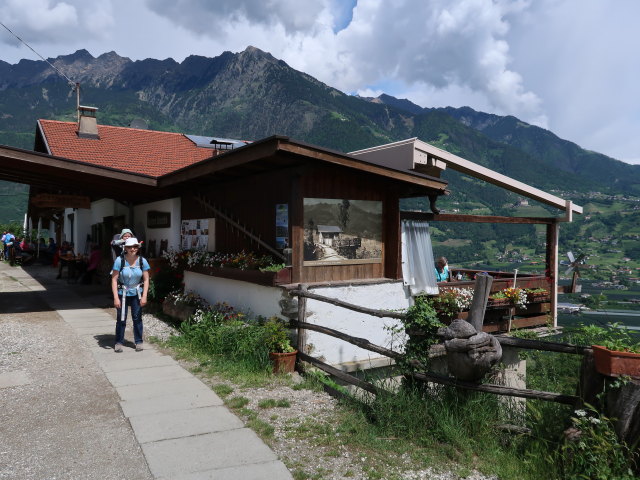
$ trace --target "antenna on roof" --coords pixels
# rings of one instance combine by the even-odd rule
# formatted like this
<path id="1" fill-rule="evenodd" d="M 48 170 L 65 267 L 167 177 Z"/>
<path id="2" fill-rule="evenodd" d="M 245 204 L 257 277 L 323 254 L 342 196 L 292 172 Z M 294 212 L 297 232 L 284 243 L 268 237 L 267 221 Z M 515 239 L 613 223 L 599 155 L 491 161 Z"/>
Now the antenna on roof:
<path id="1" fill-rule="evenodd" d="M 36 51 L 21 38 L 5 25 L 4 23 L 0 22 L 0 25 L 5 28 L 8 32 L 16 38 L 50 66 L 57 74 L 66 79 L 68 83 L 76 92 L 77 106 L 76 111 L 80 104 L 80 83 L 73 81 L 63 73 L 56 67 Z"/>

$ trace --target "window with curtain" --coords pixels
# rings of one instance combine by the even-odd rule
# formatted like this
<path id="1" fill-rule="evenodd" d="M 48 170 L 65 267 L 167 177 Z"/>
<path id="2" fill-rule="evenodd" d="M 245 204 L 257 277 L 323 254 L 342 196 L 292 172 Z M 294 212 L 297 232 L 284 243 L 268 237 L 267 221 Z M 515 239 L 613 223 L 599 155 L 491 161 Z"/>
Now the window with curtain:
<path id="1" fill-rule="evenodd" d="M 429 225 L 426 221 L 412 220 L 403 220 L 401 224 L 402 248 L 402 267 L 404 284 L 409 287 L 412 295 L 426 294 L 437 295 L 439 292 L 436 280 L 432 246 L 429 230 Z"/>

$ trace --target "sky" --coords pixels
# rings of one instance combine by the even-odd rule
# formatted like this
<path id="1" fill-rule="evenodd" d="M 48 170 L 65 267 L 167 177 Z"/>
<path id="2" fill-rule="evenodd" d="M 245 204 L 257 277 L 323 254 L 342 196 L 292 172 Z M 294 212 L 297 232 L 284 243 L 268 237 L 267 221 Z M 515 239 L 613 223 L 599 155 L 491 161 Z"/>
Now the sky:
<path id="1" fill-rule="evenodd" d="M 375 97 L 383 93 L 410 100 L 423 107 L 468 106 L 478 111 L 515 116 L 528 123 L 548 129 L 560 137 L 584 147 L 630 163 L 640 164 L 640 56 L 637 52 L 639 40 L 640 1 L 632 0 L 98 0 L 0 0 L 0 21 L 46 59 L 70 54 L 83 47 L 96 57 L 111 50 L 132 60 L 172 58 L 180 62 L 190 55 L 214 57 L 225 51 L 240 52 L 252 45 L 344 93 Z M 13 64 L 23 58 L 38 60 L 38 56 L 0 26 L 0 60 Z"/>

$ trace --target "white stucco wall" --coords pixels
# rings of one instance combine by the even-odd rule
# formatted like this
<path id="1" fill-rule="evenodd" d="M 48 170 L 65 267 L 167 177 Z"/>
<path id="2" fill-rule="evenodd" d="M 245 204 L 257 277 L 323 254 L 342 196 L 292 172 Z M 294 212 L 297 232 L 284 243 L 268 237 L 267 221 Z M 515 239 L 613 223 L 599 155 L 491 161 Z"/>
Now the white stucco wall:
<path id="1" fill-rule="evenodd" d="M 385 327 L 398 326 L 400 321 L 389 318 L 379 318 L 355 312 L 316 300 L 307 299 L 308 322 L 332 328 L 356 337 L 364 338 L 377 345 L 401 351 L 402 347 Z M 315 287 L 309 290 L 313 293 L 372 309 L 388 310 L 407 309 L 411 304 L 411 298 L 401 281 L 397 282 L 366 285 L 357 285 L 334 287 Z M 307 345 L 312 347 L 310 354 L 318 358 L 324 358 L 325 362 L 333 365 L 342 364 L 349 369 L 364 369 L 381 366 L 381 358 L 385 363 L 387 358 L 318 332 L 307 331 Z"/>
<path id="2" fill-rule="evenodd" d="M 159 249 L 161 240 L 168 240 L 168 248 L 179 249 L 180 243 L 181 202 L 180 197 L 145 204 L 134 207 L 135 228 L 135 232 L 139 237 L 147 242 L 151 240 L 156 240 L 157 254 L 160 254 Z M 155 211 L 170 212 L 171 218 L 170 228 L 147 228 L 147 211 Z"/>
<path id="3" fill-rule="evenodd" d="M 269 287 L 247 282 L 210 276 L 192 272 L 185 271 L 184 282 L 186 291 L 192 291 L 200 295 L 212 305 L 219 302 L 225 302 L 236 309 L 256 315 L 261 315 L 267 318 L 274 315 L 281 316 L 279 302 L 283 297 L 283 289 L 276 287 Z"/>
<path id="4" fill-rule="evenodd" d="M 210 303 L 225 302 L 237 309 L 268 317 L 274 315 L 282 316 L 279 302 L 283 297 L 283 289 L 276 287 L 268 287 L 240 281 L 215 277 L 191 272 L 185 272 L 185 291 L 195 291 Z M 402 351 L 403 340 L 394 337 L 385 327 L 399 325 L 398 321 L 390 318 L 379 318 L 355 312 L 316 300 L 307 299 L 308 316 L 306 321 L 335 329 L 356 337 L 365 338 L 374 344 Z M 408 308 L 412 301 L 401 281 L 388 283 L 334 287 L 316 287 L 309 290 L 314 293 L 369 308 L 391 310 Z M 339 365 L 348 370 L 366 369 L 390 364 L 387 358 L 318 332 L 307 331 L 307 346 L 311 348 L 310 354 L 332 365 Z"/>

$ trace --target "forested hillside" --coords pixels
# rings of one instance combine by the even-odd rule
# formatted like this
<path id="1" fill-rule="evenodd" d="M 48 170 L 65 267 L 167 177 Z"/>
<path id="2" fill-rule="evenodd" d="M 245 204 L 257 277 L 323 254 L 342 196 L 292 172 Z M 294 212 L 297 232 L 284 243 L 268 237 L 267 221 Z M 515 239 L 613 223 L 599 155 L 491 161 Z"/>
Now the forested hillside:
<path id="1" fill-rule="evenodd" d="M 70 78 L 81 83 L 82 104 L 98 107 L 98 124 L 127 126 L 136 118 L 144 119 L 151 129 L 252 140 L 278 134 L 346 152 L 408 138 L 415 137 L 531 185 L 573 200 L 577 203 L 589 205 L 595 192 L 605 198 L 628 196 L 619 206 L 625 210 L 618 212 L 607 209 L 562 229 L 582 240 L 590 232 L 601 233 L 601 227 L 590 223 L 597 219 L 608 229 L 618 231 L 606 222 L 631 227 L 637 212 L 629 211 L 636 195 L 640 194 L 640 166 L 631 166 L 597 153 L 584 150 L 546 130 L 526 124 L 513 117 L 503 117 L 477 112 L 469 108 L 425 109 L 410 102 L 383 95 L 375 99 L 346 95 L 254 47 L 236 54 L 228 52 L 214 58 L 192 56 L 179 63 L 171 59 L 132 61 L 111 51 L 96 58 L 84 51 L 50 60 Z M 23 60 L 13 66 L 0 60 L 0 143 L 32 149 L 37 118 L 75 121 L 75 93 L 45 62 Z M 544 239 L 533 227 L 459 226 L 438 226 L 435 237 L 437 247 L 462 260 L 490 260 L 505 254 L 514 244 L 535 253 Z M 523 214 L 513 207 L 520 199 L 514 194 L 446 169 L 442 176 L 450 182 L 451 195 L 439 201 L 439 206 L 447 211 L 486 213 L 501 215 Z M 22 218 L 25 207 L 25 186 L 0 184 L 0 194 L 5 201 L 0 214 L 0 222 Z M 524 214 L 555 215 L 560 212 L 533 204 Z M 425 202 L 407 201 L 405 208 L 421 208 Z"/>

